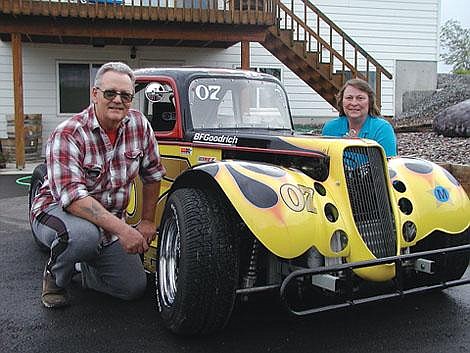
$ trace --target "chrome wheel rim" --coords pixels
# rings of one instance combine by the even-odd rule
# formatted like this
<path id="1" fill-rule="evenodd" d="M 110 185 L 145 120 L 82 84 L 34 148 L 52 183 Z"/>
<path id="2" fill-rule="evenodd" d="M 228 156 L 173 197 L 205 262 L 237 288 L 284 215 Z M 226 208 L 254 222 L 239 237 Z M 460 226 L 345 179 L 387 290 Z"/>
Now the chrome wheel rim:
<path id="1" fill-rule="evenodd" d="M 180 234 L 178 226 L 178 221 L 174 205 L 171 205 L 171 215 L 166 219 L 161 232 L 162 236 L 161 239 L 159 257 L 158 286 L 162 302 L 162 304 L 168 307 L 174 303 L 177 291 L 177 286 L 178 272 L 180 253 Z"/>

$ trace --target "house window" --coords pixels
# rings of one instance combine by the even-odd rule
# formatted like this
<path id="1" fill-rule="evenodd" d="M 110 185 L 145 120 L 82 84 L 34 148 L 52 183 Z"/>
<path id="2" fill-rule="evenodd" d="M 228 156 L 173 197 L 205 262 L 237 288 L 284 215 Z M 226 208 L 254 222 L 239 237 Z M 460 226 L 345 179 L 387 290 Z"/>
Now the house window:
<path id="1" fill-rule="evenodd" d="M 96 74 L 102 64 L 80 63 L 59 63 L 58 66 L 59 88 L 59 114 L 70 114 L 77 113 L 81 111 L 90 104 L 90 90 L 93 85 Z"/>

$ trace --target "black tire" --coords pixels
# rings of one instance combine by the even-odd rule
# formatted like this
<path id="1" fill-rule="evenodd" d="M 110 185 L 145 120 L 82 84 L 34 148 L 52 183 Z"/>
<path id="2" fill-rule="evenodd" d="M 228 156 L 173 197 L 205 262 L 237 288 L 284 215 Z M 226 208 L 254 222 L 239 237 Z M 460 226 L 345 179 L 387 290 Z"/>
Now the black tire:
<path id="1" fill-rule="evenodd" d="M 165 326 L 174 333 L 187 335 L 208 334 L 223 329 L 228 322 L 234 306 L 239 273 L 239 259 L 238 255 L 239 237 L 234 210 L 222 196 L 217 196 L 214 192 L 188 188 L 182 188 L 172 193 L 166 204 L 161 225 L 158 246 L 158 266 L 156 276 L 156 288 L 159 310 Z"/>
<path id="2" fill-rule="evenodd" d="M 40 188 L 43 184 L 47 173 L 47 168 L 45 162 L 37 166 L 34 170 L 31 178 L 28 196 L 28 204 L 29 206 L 28 211 L 30 223 L 31 226 L 31 215 L 30 213 L 33 199 L 37 195 Z M 33 239 L 41 251 L 48 252 L 50 249 L 37 239 L 36 235 L 34 233 L 33 229 L 31 228 Z"/>
<path id="3" fill-rule="evenodd" d="M 438 271 L 433 275 L 421 274 L 426 283 L 437 283 L 443 281 L 448 281 L 460 279 L 466 271 L 470 261 L 470 253 L 454 253 L 439 255 L 427 257 L 427 258 L 436 262 Z M 451 235 L 438 231 L 434 232 L 420 242 L 415 246 L 411 248 L 412 252 L 424 251 L 470 244 L 470 228 L 459 234 Z"/>

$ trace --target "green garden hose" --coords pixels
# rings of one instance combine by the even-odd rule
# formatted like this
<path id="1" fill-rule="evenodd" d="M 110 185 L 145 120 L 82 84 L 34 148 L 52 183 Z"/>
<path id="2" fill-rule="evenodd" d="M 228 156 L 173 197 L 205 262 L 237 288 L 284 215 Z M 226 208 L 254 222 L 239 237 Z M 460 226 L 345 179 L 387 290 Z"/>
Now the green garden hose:
<path id="1" fill-rule="evenodd" d="M 29 175 L 30 176 L 26 176 L 16 179 L 16 184 L 24 186 L 30 186 L 31 176 Z"/>

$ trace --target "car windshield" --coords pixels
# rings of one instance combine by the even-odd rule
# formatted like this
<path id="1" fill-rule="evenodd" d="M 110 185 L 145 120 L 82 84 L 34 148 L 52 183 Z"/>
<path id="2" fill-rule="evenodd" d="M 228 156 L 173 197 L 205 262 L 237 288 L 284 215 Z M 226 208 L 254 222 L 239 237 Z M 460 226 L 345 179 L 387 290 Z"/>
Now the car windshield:
<path id="1" fill-rule="evenodd" d="M 291 129 L 292 127 L 285 92 L 279 84 L 274 82 L 242 78 L 199 78 L 192 81 L 189 87 L 189 98 L 192 120 L 194 129 L 246 128 Z"/>

